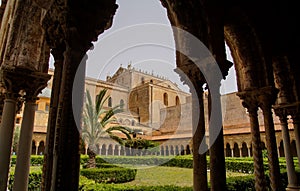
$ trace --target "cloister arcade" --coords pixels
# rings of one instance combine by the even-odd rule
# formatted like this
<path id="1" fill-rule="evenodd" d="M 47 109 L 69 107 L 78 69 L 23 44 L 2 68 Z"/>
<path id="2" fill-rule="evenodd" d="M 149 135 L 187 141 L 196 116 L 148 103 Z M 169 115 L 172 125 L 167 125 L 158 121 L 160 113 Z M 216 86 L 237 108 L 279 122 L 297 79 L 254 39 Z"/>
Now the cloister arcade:
<path id="1" fill-rule="evenodd" d="M 252 154 L 254 159 L 255 191 L 266 190 L 266 182 L 263 163 L 261 137 L 257 115 L 258 107 L 263 111 L 266 140 L 265 145 L 268 152 L 270 184 L 272 190 L 282 190 L 279 172 L 278 152 L 272 113 L 272 108 L 280 118 L 287 168 L 289 190 L 299 190 L 293 162 L 287 120 L 288 115 L 292 118 L 295 135 L 295 142 L 298 158 L 300 158 L 300 114 L 299 110 L 300 82 L 297 76 L 299 72 L 298 56 L 300 46 L 298 21 L 300 17 L 296 1 L 247 1 L 187 0 L 183 1 L 161 0 L 161 4 L 166 10 L 171 24 L 192 34 L 202 42 L 211 51 L 210 55 L 204 54 L 204 60 L 196 55 L 199 49 L 195 49 L 193 42 L 182 33 L 174 31 L 174 38 L 176 47 L 184 50 L 185 54 L 176 52 L 176 66 L 188 76 L 188 81 L 181 72 L 182 81 L 196 89 L 192 93 L 192 104 L 199 103 L 199 108 L 193 108 L 193 118 L 199 117 L 199 122 L 192 120 L 195 133 L 193 139 L 193 148 L 199 148 L 205 133 L 205 127 L 203 107 L 203 85 L 213 78 L 214 85 L 209 84 L 209 106 L 220 105 L 219 87 L 221 80 L 225 78 L 232 63 L 226 60 L 225 49 L 225 40 L 231 50 L 237 75 L 238 95 L 243 102 L 243 106 L 248 110 L 251 126 L 251 138 Z M 78 191 L 80 159 L 79 150 L 80 134 L 76 127 L 77 116 L 72 112 L 72 89 L 78 67 L 81 79 L 75 82 L 79 88 L 76 99 L 83 100 L 84 69 L 80 63 L 86 61 L 86 53 L 104 30 L 110 28 L 118 6 L 114 0 L 91 0 L 87 1 L 71 0 L 31 0 L 23 1 L 11 0 L 2 2 L 0 9 L 0 66 L 1 95 L 0 162 L 0 191 L 6 191 L 9 170 L 13 132 L 16 113 L 22 103 L 25 105 L 20 137 L 19 152 L 15 168 L 14 190 L 27 190 L 32 131 L 36 99 L 39 92 L 46 86 L 49 79 L 48 70 L 50 52 L 54 56 L 55 66 L 44 160 L 43 177 L 43 190 L 69 190 Z M 224 139 L 221 125 L 217 119 L 213 124 L 222 130 L 213 141 L 210 135 L 211 144 L 209 148 L 210 162 L 210 190 L 223 191 L 226 186 L 226 178 L 224 148 Z M 206 153 L 193 152 L 193 165 L 194 175 L 193 186 L 195 191 L 208 190 Z M 212 71 L 215 63 L 221 69 L 221 77 L 204 75 L 204 71 Z M 165 147 L 165 151 L 176 152 L 176 146 Z M 197 66 L 198 61 L 204 64 L 201 72 Z M 236 149 L 243 145 L 234 146 L 231 142 L 230 147 Z M 212 114 L 222 114 L 220 110 Z M 111 146 L 107 151 L 112 152 Z M 210 134 L 215 133 L 211 129 Z M 212 61 L 212 56 L 216 61 Z"/>

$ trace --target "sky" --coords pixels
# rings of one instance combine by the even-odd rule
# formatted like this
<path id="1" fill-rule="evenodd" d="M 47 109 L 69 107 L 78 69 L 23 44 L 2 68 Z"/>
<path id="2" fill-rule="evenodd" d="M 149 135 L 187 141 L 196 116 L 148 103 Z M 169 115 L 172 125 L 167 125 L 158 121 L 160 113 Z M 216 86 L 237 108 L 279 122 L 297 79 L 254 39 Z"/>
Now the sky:
<path id="1" fill-rule="evenodd" d="M 88 51 L 88 58 L 87 62 L 86 75 L 90 77 L 105 80 L 107 75 L 112 75 L 120 66 L 125 67 L 129 64 L 138 70 L 146 71 L 154 75 L 163 76 L 177 84 L 183 90 L 188 92 L 189 88 L 180 81 L 178 74 L 173 71 L 176 67 L 174 44 L 173 33 L 167 15 L 165 8 L 161 4 L 159 0 L 116 0 L 119 7 L 114 18 L 112 27 L 98 37 L 98 41 L 94 43 L 93 49 Z M 224 94 L 237 91 L 235 69 L 231 68 L 226 80 L 223 80 L 220 92 Z M 232 61 L 229 49 L 226 46 L 227 52 L 228 60 Z M 51 58 L 50 65 L 53 69 L 53 58 Z"/>

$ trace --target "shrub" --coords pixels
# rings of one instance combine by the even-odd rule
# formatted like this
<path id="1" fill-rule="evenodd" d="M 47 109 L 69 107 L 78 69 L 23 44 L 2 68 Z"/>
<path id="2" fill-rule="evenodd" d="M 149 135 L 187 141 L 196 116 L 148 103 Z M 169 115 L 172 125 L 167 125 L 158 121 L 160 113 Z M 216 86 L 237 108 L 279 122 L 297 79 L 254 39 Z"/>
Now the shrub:
<path id="1" fill-rule="evenodd" d="M 95 184 L 93 185 L 89 185 L 82 189 L 80 190 L 83 191 L 190 191 L 194 190 L 190 187 L 182 187 L 170 185 L 164 186 L 135 186 L 125 185 L 121 185 L 115 184 L 117 185 L 101 184 Z"/>
<path id="2" fill-rule="evenodd" d="M 119 167 L 115 167 L 113 168 L 100 168 L 82 169 L 80 172 L 81 175 L 93 180 L 98 183 L 122 183 L 131 181 L 135 179 L 136 174 L 137 170 L 135 169 L 130 169 Z"/>
<path id="3" fill-rule="evenodd" d="M 28 189 L 28 190 L 35 191 L 40 190 L 41 183 L 42 177 L 42 171 L 34 171 L 36 172 L 32 172 L 29 174 Z M 11 172 L 10 177 L 8 188 L 10 190 L 12 190 L 13 186 L 14 178 L 14 174 L 12 173 Z"/>

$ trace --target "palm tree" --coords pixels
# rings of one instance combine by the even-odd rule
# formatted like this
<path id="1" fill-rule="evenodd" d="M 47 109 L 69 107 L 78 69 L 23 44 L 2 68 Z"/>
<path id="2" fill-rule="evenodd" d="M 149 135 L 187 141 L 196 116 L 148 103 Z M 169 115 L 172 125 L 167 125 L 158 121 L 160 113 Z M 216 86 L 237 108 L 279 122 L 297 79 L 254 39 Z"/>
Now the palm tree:
<path id="1" fill-rule="evenodd" d="M 88 145 L 88 154 L 89 158 L 87 166 L 88 168 L 92 168 L 96 167 L 95 157 L 96 155 L 96 144 L 104 137 L 109 137 L 114 140 L 118 142 L 119 144 L 124 145 L 124 140 L 120 137 L 114 134 L 115 131 L 121 132 L 123 134 L 128 138 L 126 139 L 131 139 L 130 135 L 132 132 L 130 128 L 122 126 L 111 126 L 111 122 L 115 122 L 114 115 L 123 111 L 122 106 L 118 105 L 107 110 L 103 107 L 109 96 L 106 97 L 107 89 L 103 89 L 96 97 L 96 102 L 97 103 L 93 104 L 91 96 L 88 90 L 86 93 L 86 97 L 83 116 L 82 138 L 84 142 Z"/>

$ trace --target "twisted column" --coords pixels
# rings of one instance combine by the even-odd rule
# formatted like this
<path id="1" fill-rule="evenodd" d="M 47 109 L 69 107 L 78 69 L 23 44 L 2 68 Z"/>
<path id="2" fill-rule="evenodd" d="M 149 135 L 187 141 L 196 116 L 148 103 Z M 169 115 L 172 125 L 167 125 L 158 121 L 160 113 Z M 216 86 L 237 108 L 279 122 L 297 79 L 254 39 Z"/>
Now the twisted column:
<path id="1" fill-rule="evenodd" d="M 266 191 L 266 185 L 264 171 L 262 152 L 261 145 L 261 141 L 259 125 L 258 117 L 257 113 L 258 109 L 258 103 L 256 100 L 255 93 L 251 92 L 239 92 L 237 95 L 243 100 L 242 104 L 247 110 L 249 114 L 250 122 L 251 133 L 252 143 L 252 150 L 254 162 L 255 187 L 255 191 Z"/>

